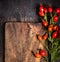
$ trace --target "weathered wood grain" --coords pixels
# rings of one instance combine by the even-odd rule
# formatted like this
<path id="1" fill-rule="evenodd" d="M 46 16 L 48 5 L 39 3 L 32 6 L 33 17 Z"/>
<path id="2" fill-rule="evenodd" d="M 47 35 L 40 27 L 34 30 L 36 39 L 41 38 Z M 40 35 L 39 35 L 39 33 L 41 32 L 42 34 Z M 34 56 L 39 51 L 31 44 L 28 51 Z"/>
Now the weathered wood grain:
<path id="1" fill-rule="evenodd" d="M 11 23 L 6 23 L 5 26 L 5 62 L 41 62 L 39 61 L 44 62 L 40 60 L 41 58 L 38 59 L 37 57 L 36 59 L 32 53 L 32 51 L 34 52 L 38 51 L 36 50 L 41 48 L 42 50 L 44 48 L 42 44 L 40 43 L 39 42 L 36 37 L 37 34 L 43 35 L 45 32 L 43 29 L 42 25 L 40 24 L 42 23 L 20 23 L 16 22 L 18 23 L 12 22 L 14 23 L 9 22 Z"/>

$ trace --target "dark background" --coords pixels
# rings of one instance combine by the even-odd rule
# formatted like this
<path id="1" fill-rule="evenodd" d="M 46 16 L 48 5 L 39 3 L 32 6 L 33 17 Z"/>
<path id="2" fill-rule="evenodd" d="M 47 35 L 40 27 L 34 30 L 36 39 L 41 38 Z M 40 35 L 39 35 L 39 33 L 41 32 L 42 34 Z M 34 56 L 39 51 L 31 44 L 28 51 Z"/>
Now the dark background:
<path id="1" fill-rule="evenodd" d="M 41 4 L 46 4 L 46 6 L 52 5 L 54 7 L 60 7 L 60 0 L 0 0 L 0 62 L 3 62 L 4 54 L 3 54 L 5 49 L 4 48 L 4 42 L 5 44 L 4 37 L 4 30 L 5 24 L 8 20 L 9 22 L 12 21 L 20 21 L 33 22 L 39 22 L 38 17 L 38 15 L 36 13 L 36 8 L 38 4 L 43 3 Z M 59 25 L 60 24 L 60 20 L 57 24 Z M 56 61 L 59 62 L 60 62 L 60 61 Z"/>

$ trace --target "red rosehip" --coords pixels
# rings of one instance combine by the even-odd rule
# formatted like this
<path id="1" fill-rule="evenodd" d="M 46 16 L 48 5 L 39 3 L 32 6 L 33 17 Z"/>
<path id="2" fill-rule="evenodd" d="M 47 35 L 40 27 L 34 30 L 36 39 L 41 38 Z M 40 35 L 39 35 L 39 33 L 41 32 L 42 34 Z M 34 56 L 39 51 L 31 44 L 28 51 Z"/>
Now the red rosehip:
<path id="1" fill-rule="evenodd" d="M 53 26 L 53 30 L 58 30 L 58 26 Z"/>
<path id="2" fill-rule="evenodd" d="M 56 31 L 52 33 L 52 38 L 56 38 L 57 36 L 57 31 Z"/>
<path id="3" fill-rule="evenodd" d="M 47 8 L 44 7 L 44 12 L 47 13 Z"/>
<path id="4" fill-rule="evenodd" d="M 40 42 L 42 40 L 42 36 L 40 35 L 38 35 L 37 38 Z"/>
<path id="5" fill-rule="evenodd" d="M 39 10 L 39 11 L 43 12 L 43 10 L 44 10 L 42 5 L 40 5 Z"/>
<path id="6" fill-rule="evenodd" d="M 43 27 L 44 25 L 46 28 L 48 24 L 49 23 L 44 20 L 42 22 Z"/>
<path id="7" fill-rule="evenodd" d="M 39 12 L 39 16 L 44 16 L 44 13 L 40 11 Z"/>
<path id="8" fill-rule="evenodd" d="M 60 12 L 60 8 L 57 8 L 56 7 L 55 12 L 59 14 Z"/>
<path id="9" fill-rule="evenodd" d="M 53 24 L 50 24 L 48 27 L 48 31 L 51 32 L 53 29 Z"/>
<path id="10" fill-rule="evenodd" d="M 43 35 L 43 38 L 45 41 L 48 37 L 47 33 Z"/>
<path id="11" fill-rule="evenodd" d="M 58 20 L 58 16 L 54 16 L 53 18 L 53 22 L 57 22 Z"/>
<path id="12" fill-rule="evenodd" d="M 45 57 L 47 55 L 45 51 L 44 50 L 40 50 L 39 52 L 41 56 Z"/>
<path id="13" fill-rule="evenodd" d="M 36 53 L 33 55 L 37 58 L 40 58 L 42 56 L 38 53 Z"/>
<path id="14" fill-rule="evenodd" d="M 48 12 L 52 12 L 53 11 L 52 7 L 48 7 Z"/>

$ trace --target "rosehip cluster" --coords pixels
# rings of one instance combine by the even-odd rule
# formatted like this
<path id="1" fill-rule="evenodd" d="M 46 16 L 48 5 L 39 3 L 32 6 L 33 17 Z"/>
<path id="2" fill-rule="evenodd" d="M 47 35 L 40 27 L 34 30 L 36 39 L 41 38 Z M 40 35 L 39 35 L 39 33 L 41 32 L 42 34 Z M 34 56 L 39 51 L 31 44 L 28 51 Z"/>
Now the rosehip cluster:
<path id="1" fill-rule="evenodd" d="M 56 8 L 54 9 L 50 6 L 47 8 L 41 5 L 39 7 L 39 13 L 38 11 L 39 16 L 44 16 L 45 13 L 52 13 L 53 12 L 59 15 L 60 15 L 60 8 Z M 54 19 L 55 21 L 55 16 Z M 57 19 L 57 16 L 56 17 Z"/>
<path id="2" fill-rule="evenodd" d="M 35 57 L 40 58 L 41 56 L 45 57 L 47 55 L 45 50 L 40 50 L 39 53 L 35 53 L 35 55 L 34 53 Z M 39 41 L 46 40 L 47 40 L 48 36 L 46 32 L 43 36 L 39 35 L 38 34 L 37 38 Z"/>
<path id="3" fill-rule="evenodd" d="M 43 36 L 39 35 L 38 34 L 37 38 L 39 41 L 46 40 L 47 40 L 48 36 L 48 34 L 46 32 Z"/>
<path id="4" fill-rule="evenodd" d="M 41 49 L 40 51 L 39 49 L 39 53 L 35 53 L 35 55 L 34 53 L 35 57 L 40 58 L 42 55 L 43 57 L 47 56 L 46 51 Z M 48 36 L 46 32 L 43 36 L 41 35 L 37 35 L 37 39 L 40 41 L 45 40 L 47 40 Z"/>
<path id="5" fill-rule="evenodd" d="M 53 55 L 56 53 L 52 54 L 53 52 L 55 52 L 55 50 L 54 51 L 51 50 L 54 49 L 54 44 L 53 43 L 55 42 L 56 38 L 58 39 L 60 38 L 60 30 L 59 27 L 56 24 L 57 21 L 58 21 L 60 15 L 60 8 L 56 8 L 54 9 L 50 6 L 47 8 L 41 5 L 39 6 L 39 12 L 38 13 L 40 17 L 42 17 L 42 24 L 47 29 L 47 32 L 42 36 L 41 35 L 38 35 L 37 38 L 41 43 L 43 41 L 45 42 L 47 40 L 48 42 L 50 42 L 48 43 L 48 47 L 46 48 L 49 51 L 50 56 Z M 46 51 L 41 49 L 39 50 L 39 53 L 36 53 L 34 54 L 35 55 L 35 57 L 40 58 L 42 56 L 42 57 L 47 57 Z M 50 45 L 51 48 L 49 48 L 49 45 Z M 48 19 L 48 17 L 51 17 Z M 49 43 L 51 43 L 51 44 L 49 44 Z M 53 58 L 55 58 L 54 56 Z M 45 45 L 44 45 L 45 46 Z M 52 58 L 51 58 L 52 59 Z M 54 59 L 53 59 L 54 60 Z M 52 62 L 52 61 L 51 61 Z M 54 62 L 54 61 L 53 61 Z"/>
<path id="6" fill-rule="evenodd" d="M 40 50 L 39 53 L 36 53 L 34 54 L 36 58 L 40 58 L 41 56 L 46 57 L 46 55 L 47 55 L 45 50 Z"/>
<path id="7" fill-rule="evenodd" d="M 40 17 L 46 17 L 46 15 L 44 15 L 50 13 L 50 15 L 52 18 L 52 22 L 57 22 L 58 20 L 59 15 L 60 17 L 60 8 L 56 8 L 54 9 L 50 6 L 47 8 L 41 5 L 39 7 L 39 12 L 38 13 Z M 46 18 L 42 20 L 43 27 L 44 25 L 46 27 L 48 24 L 47 20 L 46 19 Z M 54 13 L 54 16 L 52 16 L 52 13 Z"/>
<path id="8" fill-rule="evenodd" d="M 53 30 L 52 37 L 52 38 L 56 38 L 58 34 L 58 26 L 57 26 L 53 24 L 57 22 L 60 15 L 60 8 L 56 8 L 54 9 L 50 6 L 47 8 L 41 5 L 39 7 L 39 13 L 38 11 L 39 16 L 44 17 L 46 18 L 44 19 L 43 17 L 42 21 L 42 25 L 45 27 L 47 27 L 48 32 L 52 32 Z M 48 16 L 44 14 L 48 14 L 49 13 L 51 17 L 50 21 L 51 22 L 47 21 L 47 18 Z M 53 14 L 54 12 L 54 16 Z"/>

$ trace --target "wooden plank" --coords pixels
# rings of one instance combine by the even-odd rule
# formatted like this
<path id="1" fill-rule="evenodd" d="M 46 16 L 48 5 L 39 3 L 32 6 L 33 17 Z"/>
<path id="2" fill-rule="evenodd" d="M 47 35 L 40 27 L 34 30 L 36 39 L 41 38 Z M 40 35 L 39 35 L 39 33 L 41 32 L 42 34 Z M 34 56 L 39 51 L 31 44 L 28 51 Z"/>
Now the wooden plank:
<path id="1" fill-rule="evenodd" d="M 42 23 L 20 23 L 16 22 L 18 23 L 12 22 L 8 22 L 10 23 L 6 23 L 5 26 L 5 62 L 40 62 L 40 59 L 42 58 L 35 58 L 33 54 L 32 55 L 32 51 L 34 52 L 38 51 L 36 50 L 41 48 L 42 50 L 44 48 L 42 44 L 37 40 L 36 35 L 38 34 L 43 35 L 45 32 L 41 24 Z M 43 62 L 42 60 L 41 62 Z"/>

